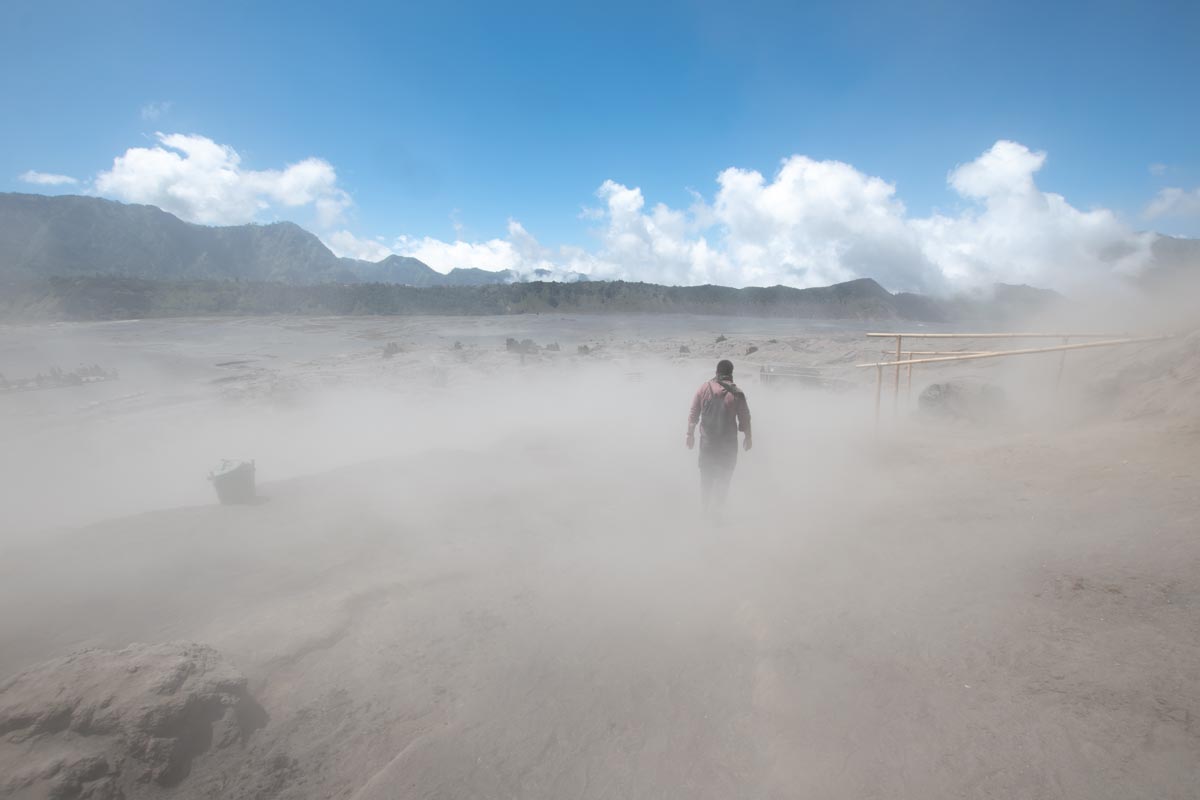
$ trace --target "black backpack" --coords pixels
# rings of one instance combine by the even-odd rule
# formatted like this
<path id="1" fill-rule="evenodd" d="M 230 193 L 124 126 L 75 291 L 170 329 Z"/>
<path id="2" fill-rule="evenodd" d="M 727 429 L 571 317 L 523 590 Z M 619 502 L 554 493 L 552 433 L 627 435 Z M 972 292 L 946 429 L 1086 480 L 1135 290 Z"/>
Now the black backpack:
<path id="1" fill-rule="evenodd" d="M 725 391 L 720 393 L 713 391 L 702 408 L 701 415 L 701 429 L 704 437 L 714 439 L 723 437 L 734 431 L 736 423 L 735 412 L 725 404 L 725 398 L 728 393 L 740 398 L 743 393 L 736 385 L 720 380 L 716 381 Z"/>

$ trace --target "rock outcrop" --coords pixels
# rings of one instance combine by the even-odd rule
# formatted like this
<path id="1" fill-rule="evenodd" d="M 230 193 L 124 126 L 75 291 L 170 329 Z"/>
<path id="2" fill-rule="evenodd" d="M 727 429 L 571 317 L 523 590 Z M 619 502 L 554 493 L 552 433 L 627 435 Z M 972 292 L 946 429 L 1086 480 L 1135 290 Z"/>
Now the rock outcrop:
<path id="1" fill-rule="evenodd" d="M 996 385 L 972 379 L 957 379 L 931 384 L 922 391 L 918 399 L 918 409 L 928 415 L 980 424 L 998 421 L 1005 415 L 1007 402 L 1004 390 Z"/>
<path id="2" fill-rule="evenodd" d="M 265 721 L 265 714 L 247 692 L 246 679 L 209 646 L 191 643 L 135 644 L 118 651 L 92 649 L 40 664 L 0 683 L 0 797 L 113 800 L 138 797 L 159 788 L 177 785 L 188 776 L 194 759 L 208 751 L 238 744 Z"/>

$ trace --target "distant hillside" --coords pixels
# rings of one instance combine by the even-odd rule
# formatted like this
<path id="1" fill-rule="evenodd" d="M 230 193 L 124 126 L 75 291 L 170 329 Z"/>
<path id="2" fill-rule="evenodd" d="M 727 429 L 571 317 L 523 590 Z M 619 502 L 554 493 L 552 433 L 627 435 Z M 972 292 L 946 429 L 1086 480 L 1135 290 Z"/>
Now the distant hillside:
<path id="1" fill-rule="evenodd" d="M 108 276 L 175 282 L 218 280 L 305 285 L 332 283 L 369 283 L 396 284 L 418 288 L 472 287 L 552 280 L 555 276 L 541 269 L 525 276 L 509 270 L 491 271 L 461 267 L 442 274 L 415 258 L 393 255 L 378 262 L 336 257 L 316 236 L 290 222 L 219 227 L 190 224 L 153 206 L 125 204 L 95 197 L 0 193 L 0 279 L 29 280 L 56 277 Z M 872 281 L 875 290 L 853 281 L 806 294 L 805 306 L 845 307 L 848 292 L 856 309 L 874 308 L 883 316 L 930 320 L 968 316 L 973 302 L 961 299 L 950 301 L 910 294 L 891 295 Z M 1159 236 L 1154 242 L 1152 265 L 1134 280 L 1145 288 L 1167 292 L 1200 284 L 1200 241 Z M 1015 314 L 1053 300 L 1058 295 L 1029 287 L 998 287 L 998 294 L 973 311 L 990 314 L 1009 304 Z M 744 299 L 750 308 L 770 307 L 784 287 L 749 290 Z M 726 299 L 697 301 L 706 307 L 728 302 L 731 296 L 714 293 L 715 287 L 692 287 Z M 570 282 L 587 282 L 587 276 L 569 275 Z"/>
<path id="2" fill-rule="evenodd" d="M 541 270 L 525 277 L 508 270 L 455 269 L 444 275 L 415 258 L 393 255 L 376 262 L 337 257 L 314 235 L 291 223 L 214 227 L 191 224 L 151 206 L 129 205 L 92 197 L 0 194 L 0 282 L 9 298 L 2 310 L 9 315 L 31 313 L 87 318 L 236 313 L 512 314 L 557 310 L 580 312 L 641 312 L 928 321 L 1012 319 L 1062 299 L 1056 293 L 1025 287 L 999 286 L 987 299 L 941 298 L 891 293 L 873 280 L 863 278 L 828 287 L 799 289 L 783 286 L 739 289 L 715 286 L 675 287 L 623 282 L 590 282 L 580 274 L 565 282 L 541 281 L 552 276 Z M 1191 257 L 1167 244 L 1163 262 L 1172 266 Z"/>
<path id="3" fill-rule="evenodd" d="M 509 270 L 493 272 L 477 269 L 455 269 L 443 275 L 416 259 L 393 255 L 377 263 L 335 256 L 316 236 L 290 222 L 219 227 L 190 224 L 153 206 L 129 205 L 93 197 L 0 193 L 0 276 L 15 278 L 85 276 L 115 276 L 169 281 L 218 279 L 301 284 L 364 282 L 395 283 L 419 287 L 438 286 L 471 286 L 511 282 L 519 278 Z"/>
<path id="4" fill-rule="evenodd" d="M 392 283 L 418 287 L 441 285 L 446 276 L 438 272 L 416 258 L 392 255 L 378 262 L 374 262 L 352 259 L 342 259 L 343 263 L 354 273 L 357 281 L 377 283 Z"/>
<path id="5" fill-rule="evenodd" d="M 308 283 L 353 279 L 352 272 L 313 235 L 293 223 L 216 227 L 189 224 L 153 206 L 123 204 L 91 197 L 0 194 L 0 275 L 12 277 L 106 275 L 166 280 L 205 279 L 228 279 Z"/>

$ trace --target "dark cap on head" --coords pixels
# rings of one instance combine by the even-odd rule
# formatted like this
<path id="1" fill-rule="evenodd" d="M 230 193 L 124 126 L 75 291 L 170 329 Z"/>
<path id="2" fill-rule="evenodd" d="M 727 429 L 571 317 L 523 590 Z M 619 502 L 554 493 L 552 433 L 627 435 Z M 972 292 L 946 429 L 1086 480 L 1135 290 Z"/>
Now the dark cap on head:
<path id="1" fill-rule="evenodd" d="M 716 368 L 716 375 L 719 377 L 726 377 L 731 378 L 733 373 L 733 365 L 731 361 L 726 359 L 719 361 Z"/>

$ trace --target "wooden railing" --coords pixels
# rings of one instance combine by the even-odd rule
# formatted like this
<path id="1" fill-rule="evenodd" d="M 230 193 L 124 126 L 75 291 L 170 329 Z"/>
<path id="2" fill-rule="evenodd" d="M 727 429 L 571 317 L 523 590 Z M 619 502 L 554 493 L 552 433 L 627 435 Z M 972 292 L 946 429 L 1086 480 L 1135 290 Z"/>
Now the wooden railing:
<path id="1" fill-rule="evenodd" d="M 1105 347 L 1160 341 L 1172 337 L 1165 335 L 1133 337 L 1094 333 L 923 333 L 898 332 L 894 333 L 867 333 L 868 338 L 895 338 L 894 360 L 859 364 L 854 365 L 859 368 L 877 368 L 875 414 L 877 427 L 879 422 L 884 367 L 895 367 L 893 413 L 897 412 L 902 367 L 908 367 L 908 386 L 910 391 L 913 365 L 951 362 L 1053 352 L 1062 352 L 1056 379 L 1056 387 L 1061 381 L 1067 351 L 1086 348 Z M 1061 339 L 1061 345 L 997 351 L 907 351 L 902 349 L 903 339 Z M 1099 339 L 1096 341 L 1070 343 L 1070 339 Z M 886 350 L 885 355 L 894 351 Z"/>

